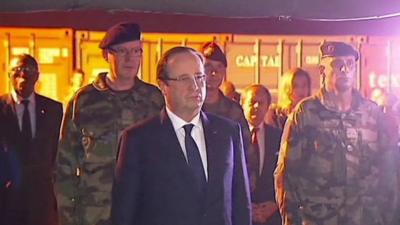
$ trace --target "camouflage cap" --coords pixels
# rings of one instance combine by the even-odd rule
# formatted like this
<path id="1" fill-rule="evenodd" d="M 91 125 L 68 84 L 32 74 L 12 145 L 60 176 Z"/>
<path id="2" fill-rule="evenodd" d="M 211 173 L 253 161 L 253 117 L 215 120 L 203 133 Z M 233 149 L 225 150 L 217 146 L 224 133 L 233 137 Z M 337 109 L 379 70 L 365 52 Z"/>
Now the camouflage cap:
<path id="1" fill-rule="evenodd" d="M 218 61 L 223 63 L 226 68 L 227 66 L 227 60 L 225 55 L 218 45 L 214 42 L 206 42 L 200 49 L 200 51 L 206 59 L 208 59 Z"/>
<path id="2" fill-rule="evenodd" d="M 358 51 L 357 51 L 350 45 L 346 43 L 342 42 L 325 42 L 320 46 L 320 50 L 321 58 L 327 57 L 346 56 L 354 56 L 356 61 L 358 60 L 359 56 Z"/>
<path id="3" fill-rule="evenodd" d="M 102 49 L 106 49 L 112 45 L 118 44 L 130 41 L 140 40 L 141 36 L 141 32 L 140 27 L 138 24 L 131 22 L 122 22 L 115 25 L 108 29 L 104 37 L 98 46 Z"/>

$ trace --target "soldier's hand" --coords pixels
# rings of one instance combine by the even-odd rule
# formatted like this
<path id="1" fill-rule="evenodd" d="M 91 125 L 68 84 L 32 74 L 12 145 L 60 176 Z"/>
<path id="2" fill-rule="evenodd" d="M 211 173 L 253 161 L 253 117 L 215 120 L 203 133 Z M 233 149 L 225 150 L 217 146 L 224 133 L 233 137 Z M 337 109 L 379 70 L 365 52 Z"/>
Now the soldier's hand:
<path id="1" fill-rule="evenodd" d="M 258 204 L 252 203 L 252 218 L 253 222 L 255 222 L 260 223 L 261 219 L 260 208 Z"/>
<path id="2" fill-rule="evenodd" d="M 268 202 L 264 202 L 256 204 L 252 204 L 253 206 L 253 221 L 259 223 L 265 223 L 278 209 L 277 205 L 275 202 L 271 201 L 266 201 Z"/>

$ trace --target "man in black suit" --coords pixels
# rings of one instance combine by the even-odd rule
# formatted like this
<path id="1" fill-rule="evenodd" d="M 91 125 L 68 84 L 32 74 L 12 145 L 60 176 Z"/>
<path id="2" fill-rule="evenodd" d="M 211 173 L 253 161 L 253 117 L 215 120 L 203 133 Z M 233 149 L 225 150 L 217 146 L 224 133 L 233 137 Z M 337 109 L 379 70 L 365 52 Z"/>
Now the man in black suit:
<path id="1" fill-rule="evenodd" d="M 158 63 L 157 70 L 157 76 L 160 88 L 166 101 L 166 107 L 159 115 L 140 124 L 126 130 L 122 136 L 113 189 L 112 218 L 114 225 L 247 225 L 251 224 L 249 188 L 241 135 L 240 127 L 237 123 L 200 111 L 205 97 L 205 86 L 204 59 L 197 51 L 186 47 L 175 47 L 165 53 Z"/>
<path id="2" fill-rule="evenodd" d="M 62 107 L 60 103 L 35 93 L 34 88 L 39 76 L 38 62 L 31 56 L 23 53 L 12 60 L 9 66 L 10 70 L 10 80 L 13 88 L 11 92 L 0 97 L 0 122 L 1 144 L 8 163 L 8 168 L 15 177 L 7 178 L 6 185 L 1 185 L 0 198 L 0 224 L 15 225 L 52 225 L 57 224 L 57 209 L 53 186 L 53 172 L 62 115 Z"/>
<path id="3" fill-rule="evenodd" d="M 280 142 L 280 131 L 277 129 L 264 123 L 264 119 L 271 101 L 271 95 L 267 88 L 261 85 L 251 85 L 244 90 L 242 94 L 242 106 L 252 134 L 252 144 L 249 150 L 249 165 L 252 207 L 252 214 L 253 224 L 258 225 L 280 225 L 281 221 L 277 206 L 275 202 L 274 182 L 273 173 L 276 166 Z"/>

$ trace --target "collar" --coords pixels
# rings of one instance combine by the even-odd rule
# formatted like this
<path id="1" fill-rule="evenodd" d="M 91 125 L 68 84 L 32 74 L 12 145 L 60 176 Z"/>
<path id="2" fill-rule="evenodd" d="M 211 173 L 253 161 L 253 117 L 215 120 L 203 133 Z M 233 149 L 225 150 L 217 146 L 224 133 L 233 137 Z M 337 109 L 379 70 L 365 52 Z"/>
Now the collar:
<path id="1" fill-rule="evenodd" d="M 185 121 L 175 114 L 167 107 L 166 106 L 166 111 L 168 116 L 170 119 L 175 131 L 177 131 L 183 127 L 184 125 L 188 124 L 188 122 Z M 194 125 L 196 127 L 201 128 L 201 125 L 200 114 L 199 112 L 189 123 L 190 123 Z"/>
<path id="2" fill-rule="evenodd" d="M 332 97 L 332 94 L 326 91 L 325 88 L 321 88 L 320 91 L 315 94 L 316 98 L 319 99 L 322 105 L 329 110 L 339 112 L 339 110 L 336 105 Z M 353 89 L 352 92 L 352 98 L 351 109 L 349 110 L 357 110 L 363 98 L 357 90 Z"/>
<path id="3" fill-rule="evenodd" d="M 15 90 L 12 90 L 11 93 L 12 98 L 15 103 L 17 104 L 21 104 L 21 101 L 27 99 L 25 100 L 29 100 L 29 103 L 35 104 L 35 99 L 34 94 L 35 96 L 34 92 L 27 98 L 23 98 L 16 93 Z"/>
<path id="4" fill-rule="evenodd" d="M 263 122 L 262 122 L 257 126 L 256 127 L 257 127 L 259 132 L 264 129 Z M 248 124 L 250 129 L 250 133 L 255 127 L 253 126 L 249 123 Z"/>
<path id="5" fill-rule="evenodd" d="M 92 84 L 97 90 L 102 91 L 113 90 L 107 85 L 106 80 L 106 78 L 108 73 L 106 72 L 102 72 L 104 73 L 99 73 L 99 74 L 95 79 Z M 135 89 L 141 86 L 142 82 L 138 77 L 135 77 L 135 82 L 134 86 L 129 90 L 131 90 Z M 125 91 L 130 91 L 128 90 L 127 90 Z"/>

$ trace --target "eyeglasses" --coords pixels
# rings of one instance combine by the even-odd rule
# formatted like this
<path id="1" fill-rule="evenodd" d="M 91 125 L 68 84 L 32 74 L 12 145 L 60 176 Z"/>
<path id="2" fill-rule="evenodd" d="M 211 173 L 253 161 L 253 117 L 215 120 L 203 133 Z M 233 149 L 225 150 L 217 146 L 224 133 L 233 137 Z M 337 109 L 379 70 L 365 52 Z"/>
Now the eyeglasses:
<path id="1" fill-rule="evenodd" d="M 26 66 L 19 66 L 15 67 L 12 67 L 10 71 L 11 75 L 15 76 L 16 75 L 20 75 L 23 71 L 23 73 L 27 73 L 30 74 L 38 72 L 37 68 Z"/>
<path id="2" fill-rule="evenodd" d="M 355 69 L 355 61 L 353 60 L 346 60 L 336 59 L 331 62 L 331 64 L 333 69 L 342 72 L 351 71 Z"/>
<path id="3" fill-rule="evenodd" d="M 115 54 L 119 56 L 125 56 L 129 54 L 135 57 L 137 57 L 142 56 L 143 50 L 142 48 L 133 48 L 129 49 L 125 48 L 118 48 L 114 49 L 112 48 L 107 49 L 113 54 Z"/>
<path id="4" fill-rule="evenodd" d="M 184 74 L 186 75 L 182 75 L 176 78 L 164 77 L 160 79 L 164 80 L 175 81 L 181 83 L 186 84 L 188 85 L 193 83 L 194 80 L 197 84 L 202 84 L 202 86 L 205 82 L 206 75 L 204 74 L 200 74 L 192 76 L 188 75 Z"/>

